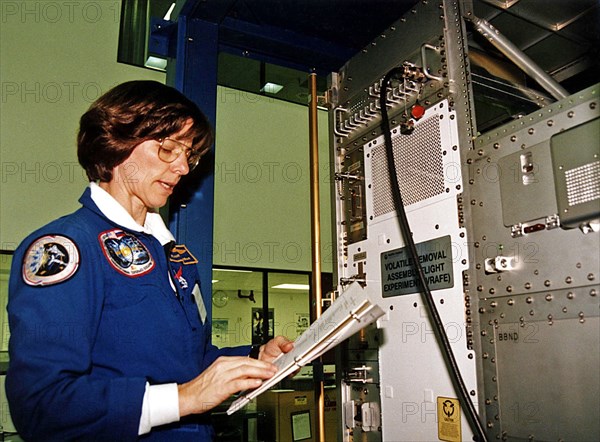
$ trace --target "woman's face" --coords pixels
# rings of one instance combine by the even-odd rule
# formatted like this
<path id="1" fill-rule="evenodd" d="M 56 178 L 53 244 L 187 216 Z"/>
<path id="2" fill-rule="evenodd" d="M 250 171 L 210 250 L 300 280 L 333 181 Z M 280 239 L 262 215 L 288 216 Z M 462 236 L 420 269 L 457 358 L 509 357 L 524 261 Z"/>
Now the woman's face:
<path id="1" fill-rule="evenodd" d="M 186 155 L 182 152 L 173 162 L 167 163 L 158 157 L 159 142 L 155 140 L 148 140 L 136 146 L 129 157 L 116 168 L 112 181 L 122 181 L 117 185 L 134 206 L 142 205 L 149 209 L 161 207 L 165 205 L 175 186 L 182 176 L 186 175 L 189 171 Z M 181 131 L 168 137 L 190 147 L 193 141 L 183 136 L 191 125 L 190 120 Z"/>

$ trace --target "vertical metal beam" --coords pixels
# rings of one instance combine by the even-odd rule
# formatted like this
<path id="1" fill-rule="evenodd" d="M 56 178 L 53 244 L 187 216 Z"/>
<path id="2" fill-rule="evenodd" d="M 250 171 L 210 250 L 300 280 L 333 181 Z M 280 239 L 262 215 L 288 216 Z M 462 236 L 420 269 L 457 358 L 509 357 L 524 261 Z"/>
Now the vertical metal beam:
<path id="1" fill-rule="evenodd" d="M 320 317 L 322 313 L 321 261 L 320 218 L 319 175 L 318 140 L 317 77 L 315 73 L 310 73 L 309 78 L 310 101 L 309 106 L 309 133 L 310 155 L 310 201 L 311 205 L 312 277 L 312 292 L 314 299 L 316 320 Z M 324 409 L 325 409 L 324 398 L 324 386 L 322 374 L 322 370 L 319 370 L 321 374 L 318 385 L 315 387 L 317 411 L 317 423 L 319 438 L 319 442 L 325 442 Z"/>
<path id="2" fill-rule="evenodd" d="M 193 254 L 198 258 L 200 278 L 204 301 L 209 318 L 211 314 L 211 306 L 213 247 L 214 179 L 214 145 L 211 155 L 207 155 L 203 160 L 203 165 L 182 180 L 170 204 L 170 227 L 178 242 L 185 243 Z M 191 19 L 186 15 L 179 15 L 177 22 L 177 41 L 176 58 L 167 71 L 167 83 L 179 90 L 198 105 L 214 128 L 216 123 L 218 46 L 218 24 Z"/>

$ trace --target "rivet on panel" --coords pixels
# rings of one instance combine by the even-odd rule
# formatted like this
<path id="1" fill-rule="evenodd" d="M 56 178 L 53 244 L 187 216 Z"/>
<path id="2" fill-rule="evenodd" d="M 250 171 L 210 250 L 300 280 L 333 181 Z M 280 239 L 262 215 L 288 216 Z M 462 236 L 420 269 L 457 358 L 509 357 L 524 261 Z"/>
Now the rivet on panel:
<path id="1" fill-rule="evenodd" d="M 549 287 L 551 284 L 552 283 L 548 280 L 545 280 L 544 282 L 544 286 Z"/>
<path id="2" fill-rule="evenodd" d="M 531 304 L 533 302 L 533 298 L 530 296 L 526 298 L 526 302 L 529 304 Z"/>
<path id="3" fill-rule="evenodd" d="M 565 282 L 568 284 L 572 283 L 572 277 L 568 276 L 567 278 L 566 276 Z"/>
<path id="4" fill-rule="evenodd" d="M 547 294 L 545 297 L 546 301 L 552 301 L 553 297 L 553 295 L 551 294 Z"/>
<path id="5" fill-rule="evenodd" d="M 511 286 L 507 286 L 506 290 L 507 292 L 511 292 L 513 291 L 513 287 Z"/>
<path id="6" fill-rule="evenodd" d="M 508 305 L 512 305 L 510 306 L 514 305 L 514 301 L 512 298 L 507 301 Z"/>
<path id="7" fill-rule="evenodd" d="M 568 292 L 567 294 L 567 298 L 570 299 L 574 299 L 574 295 L 575 296 L 573 292 Z"/>
<path id="8" fill-rule="evenodd" d="M 589 273 L 587 277 L 588 280 L 592 281 L 596 278 L 595 277 L 593 273 Z"/>
<path id="9" fill-rule="evenodd" d="M 532 286 L 530 282 L 526 282 L 528 283 L 525 283 L 524 287 L 526 288 L 524 289 L 531 289 L 531 285 Z"/>
<path id="10" fill-rule="evenodd" d="M 595 289 L 591 289 L 590 292 L 590 296 L 594 297 L 598 294 L 597 293 Z"/>

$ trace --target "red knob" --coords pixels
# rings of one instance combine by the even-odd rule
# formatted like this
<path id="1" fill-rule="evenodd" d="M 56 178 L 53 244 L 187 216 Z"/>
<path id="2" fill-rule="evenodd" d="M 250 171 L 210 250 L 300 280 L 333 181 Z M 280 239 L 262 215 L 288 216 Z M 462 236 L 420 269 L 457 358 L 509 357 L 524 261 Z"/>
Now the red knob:
<path id="1" fill-rule="evenodd" d="M 412 108 L 411 110 L 411 114 L 413 118 L 418 120 L 419 119 L 423 116 L 425 112 L 425 108 L 419 104 L 415 104 Z"/>

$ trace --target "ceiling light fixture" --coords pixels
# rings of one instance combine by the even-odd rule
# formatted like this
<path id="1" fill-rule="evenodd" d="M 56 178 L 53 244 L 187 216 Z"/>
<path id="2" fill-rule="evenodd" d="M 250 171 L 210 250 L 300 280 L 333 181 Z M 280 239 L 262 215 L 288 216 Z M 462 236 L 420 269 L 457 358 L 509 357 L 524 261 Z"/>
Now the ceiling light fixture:
<path id="1" fill-rule="evenodd" d="M 301 290 L 309 290 L 309 285 L 307 284 L 301 284 L 283 283 L 285 284 L 280 284 L 270 287 L 276 289 L 282 289 Z"/>
<path id="2" fill-rule="evenodd" d="M 252 271 L 250 270 L 231 269 L 216 268 L 215 267 L 214 271 L 223 272 L 229 272 L 246 273 L 252 273 Z"/>
<path id="3" fill-rule="evenodd" d="M 167 60 L 165 59 L 153 56 L 148 56 L 144 66 L 156 70 L 165 71 L 167 66 Z"/>
<path id="4" fill-rule="evenodd" d="M 265 93 L 276 94 L 282 90 L 284 86 L 276 83 L 268 82 L 264 84 L 264 85 L 260 90 L 260 91 Z"/>
<path id="5" fill-rule="evenodd" d="M 170 21 L 171 17 L 171 15 L 177 3 L 173 2 L 166 13 L 164 17 L 164 20 Z"/>

